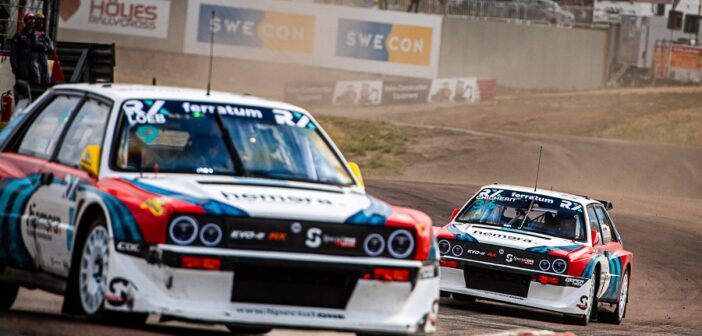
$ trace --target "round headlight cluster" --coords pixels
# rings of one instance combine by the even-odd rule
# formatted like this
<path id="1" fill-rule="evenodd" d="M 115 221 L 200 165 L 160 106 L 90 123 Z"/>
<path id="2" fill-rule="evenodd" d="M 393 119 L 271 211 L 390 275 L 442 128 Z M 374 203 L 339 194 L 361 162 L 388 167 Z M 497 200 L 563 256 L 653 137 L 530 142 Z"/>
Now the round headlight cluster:
<path id="1" fill-rule="evenodd" d="M 546 259 L 542 259 L 539 263 L 539 268 L 540 270 L 545 272 L 552 271 L 556 273 L 562 274 L 563 272 L 564 274 L 567 269 L 567 262 L 563 259 L 557 259 L 552 262 Z"/>
<path id="2" fill-rule="evenodd" d="M 451 249 L 451 245 L 449 241 L 445 240 L 441 240 L 438 244 L 439 248 L 439 252 L 443 255 L 447 254 L 449 253 Z"/>
<path id="3" fill-rule="evenodd" d="M 365 238 L 363 247 L 366 254 L 370 256 L 379 256 L 387 249 L 387 251 L 393 258 L 402 259 L 409 257 L 414 250 L 415 244 L 415 238 L 408 230 L 398 230 L 391 233 L 387 240 L 381 235 L 377 233 L 370 234 Z"/>
<path id="4" fill-rule="evenodd" d="M 195 219 L 191 217 L 187 216 L 182 216 L 174 219 L 171 223 L 169 230 L 169 235 L 172 241 L 180 245 L 188 245 L 194 242 L 198 235 L 198 225 Z"/>
<path id="5" fill-rule="evenodd" d="M 565 272 L 567 268 L 567 263 L 565 260 L 561 259 L 557 259 L 552 262 L 552 268 L 554 272 L 561 274 Z"/>
<path id="6" fill-rule="evenodd" d="M 201 227 L 199 225 L 195 218 L 188 216 L 180 216 L 171 221 L 168 232 L 170 240 L 176 244 L 181 245 L 189 245 L 194 243 L 199 238 L 201 243 L 205 246 L 211 247 L 216 246 L 222 241 L 223 235 L 221 227 L 214 223 L 208 223 Z"/>
<path id="7" fill-rule="evenodd" d="M 218 245 L 221 242 L 223 234 L 221 229 L 218 224 L 210 223 L 202 227 L 200 231 L 200 238 L 203 244 L 210 247 Z"/>

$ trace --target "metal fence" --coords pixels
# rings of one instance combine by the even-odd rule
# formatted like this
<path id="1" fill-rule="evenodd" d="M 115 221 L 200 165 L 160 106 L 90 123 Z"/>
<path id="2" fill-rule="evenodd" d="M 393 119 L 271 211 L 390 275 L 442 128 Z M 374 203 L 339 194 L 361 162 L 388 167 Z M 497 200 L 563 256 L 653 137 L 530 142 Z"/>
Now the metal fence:
<path id="1" fill-rule="evenodd" d="M 479 18 L 503 20 L 511 22 L 546 24 L 565 26 L 593 26 L 593 6 L 560 5 L 552 0 L 516 0 L 506 1 L 484 0 L 418 0 L 417 11 L 423 13 L 461 15 Z M 401 11 L 410 11 L 411 0 L 315 0 L 316 3 L 320 3 Z"/>

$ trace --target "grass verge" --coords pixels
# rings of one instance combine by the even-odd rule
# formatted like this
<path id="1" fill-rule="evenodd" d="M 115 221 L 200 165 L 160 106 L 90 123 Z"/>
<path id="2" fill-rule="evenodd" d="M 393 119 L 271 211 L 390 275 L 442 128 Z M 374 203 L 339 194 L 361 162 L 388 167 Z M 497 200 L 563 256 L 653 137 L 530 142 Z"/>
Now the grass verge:
<path id="1" fill-rule="evenodd" d="M 375 177 L 386 176 L 401 173 L 406 164 L 403 157 L 408 151 L 408 147 L 415 138 L 412 128 L 395 126 L 385 122 L 360 120 L 338 117 L 318 116 L 316 118 L 348 160 L 356 162 L 361 168 L 365 177 Z"/>

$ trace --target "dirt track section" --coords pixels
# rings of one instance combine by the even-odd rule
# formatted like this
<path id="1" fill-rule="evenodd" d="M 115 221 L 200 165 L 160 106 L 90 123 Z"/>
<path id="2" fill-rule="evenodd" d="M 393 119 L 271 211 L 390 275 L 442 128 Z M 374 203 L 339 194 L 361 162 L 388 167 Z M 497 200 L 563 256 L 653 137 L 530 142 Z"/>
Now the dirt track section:
<path id="1" fill-rule="evenodd" d="M 543 329 L 561 331 L 573 331 L 578 335 L 647 335 L 651 334 L 686 335 L 699 335 L 702 329 L 700 294 L 702 290 L 702 270 L 699 266 L 699 257 L 702 253 L 699 243 L 702 234 L 698 219 L 690 209 L 702 209 L 702 200 L 668 198 L 655 200 L 629 199 L 615 205 L 614 219 L 624 238 L 626 247 L 635 253 L 635 262 L 628 315 L 623 324 L 618 326 L 593 322 L 588 328 L 562 324 L 560 315 L 493 303 L 481 302 L 470 305 L 442 299 L 438 335 L 478 335 L 516 329 Z M 43 292 L 24 290 L 12 312 L 0 316 L 0 335 L 226 335 L 223 327 L 206 327 L 190 324 L 151 324 L 141 329 L 91 324 L 82 318 L 59 315 L 60 298 Z M 413 207 L 429 213 L 436 225 L 443 224 L 453 208 L 458 206 L 477 190 L 477 186 L 368 180 L 368 192 L 397 205 Z M 305 335 L 311 333 L 303 331 L 275 330 L 272 335 Z M 327 335 L 336 333 L 318 333 Z"/>

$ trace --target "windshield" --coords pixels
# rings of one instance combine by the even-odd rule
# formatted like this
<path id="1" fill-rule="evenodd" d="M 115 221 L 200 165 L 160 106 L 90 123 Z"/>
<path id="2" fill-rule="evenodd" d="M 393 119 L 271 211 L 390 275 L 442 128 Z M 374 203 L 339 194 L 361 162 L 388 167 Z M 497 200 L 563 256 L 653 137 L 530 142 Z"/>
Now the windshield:
<path id="1" fill-rule="evenodd" d="M 164 172 L 207 174 L 226 174 L 252 176 L 340 185 L 349 185 L 354 182 L 341 161 L 323 137 L 315 123 L 302 113 L 282 110 L 206 102 L 149 100 L 128 100 L 122 107 L 123 116 L 120 128 L 115 165 L 118 170 L 151 172 L 156 170 Z M 223 130 L 218 123 L 215 111 L 219 113 L 228 135 Z M 231 139 L 234 151 L 228 150 L 227 139 Z"/>
<path id="2" fill-rule="evenodd" d="M 581 204 L 566 200 L 541 195 L 494 188 L 482 189 L 457 218 L 457 221 L 465 223 L 493 225 L 519 230 L 535 232 L 584 242 L 586 241 L 585 228 L 583 217 L 583 208 Z"/>

